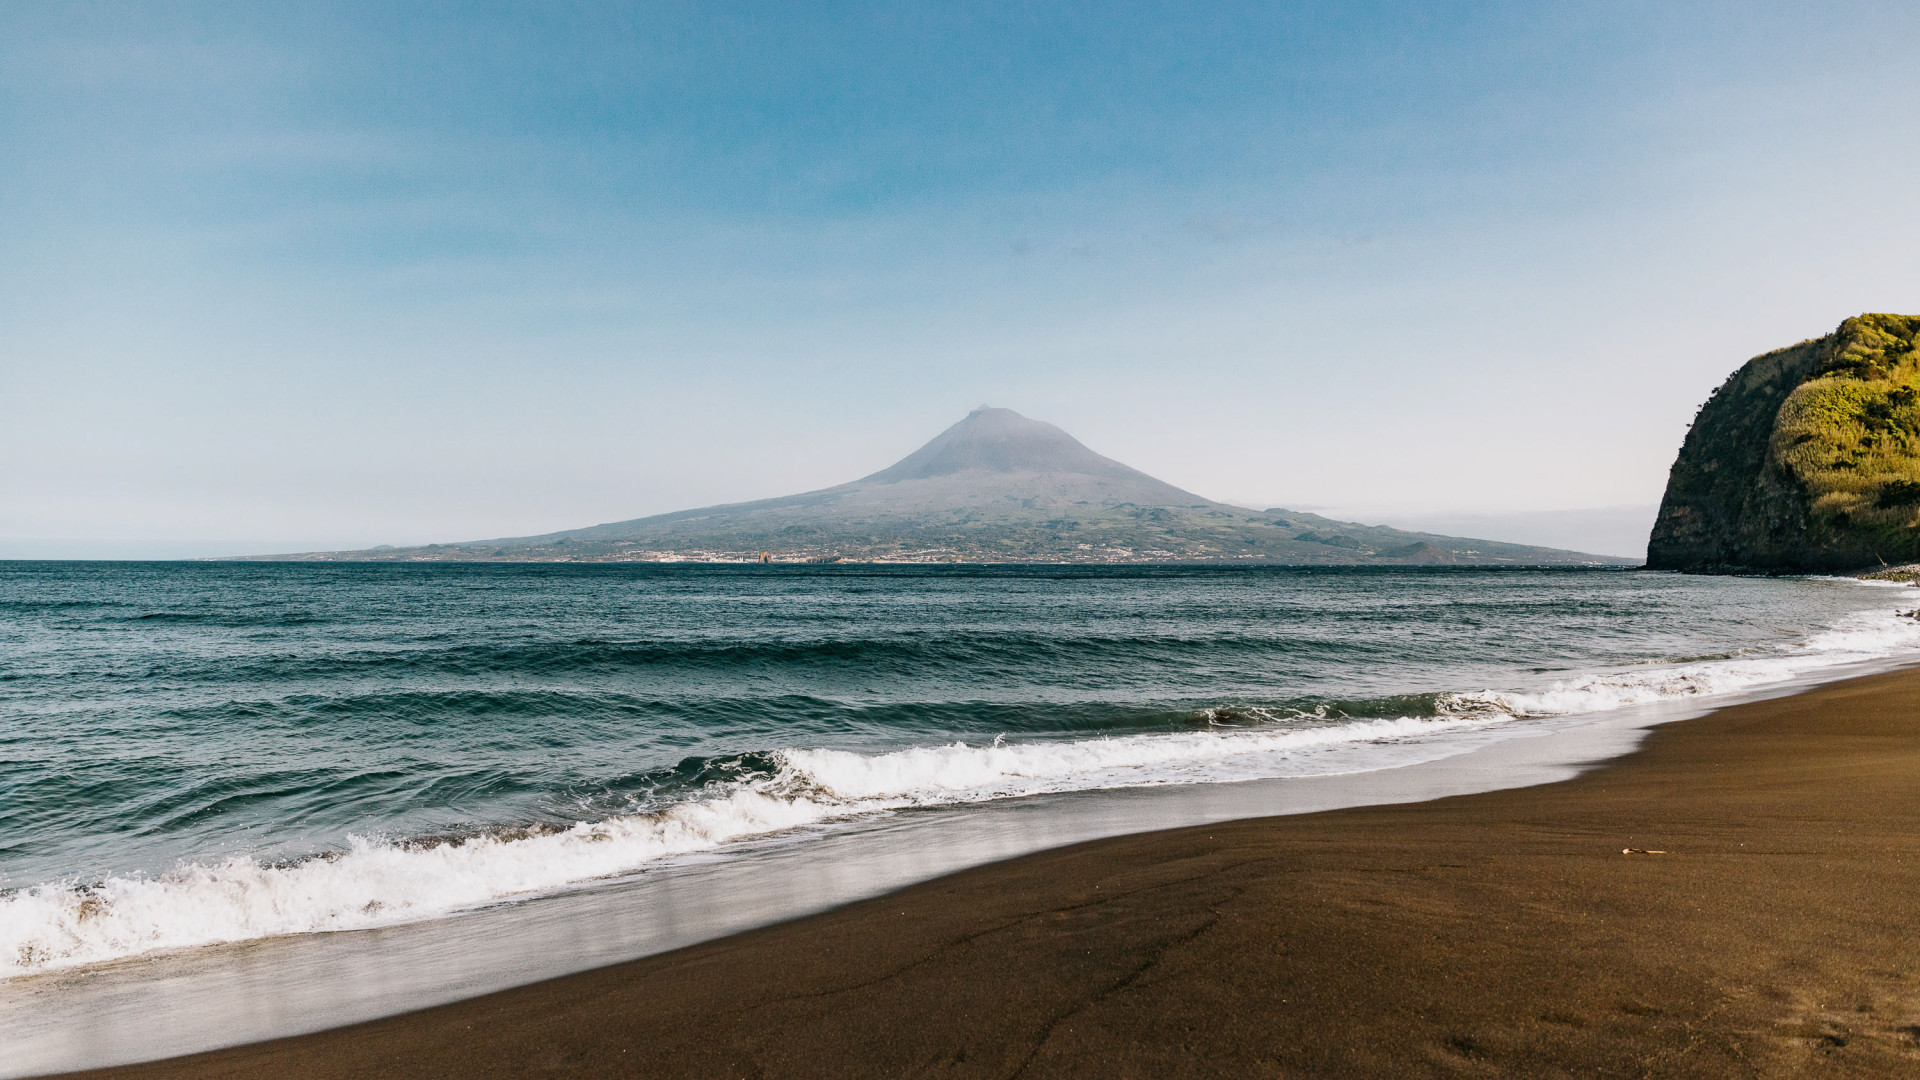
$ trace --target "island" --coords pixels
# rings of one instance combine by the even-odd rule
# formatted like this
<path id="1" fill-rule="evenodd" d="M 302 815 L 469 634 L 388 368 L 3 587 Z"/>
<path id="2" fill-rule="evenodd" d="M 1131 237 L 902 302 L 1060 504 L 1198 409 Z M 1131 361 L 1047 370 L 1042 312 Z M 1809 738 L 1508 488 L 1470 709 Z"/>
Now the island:
<path id="1" fill-rule="evenodd" d="M 1008 409 L 982 406 L 901 461 L 857 481 L 792 496 L 688 510 L 542 535 L 444 544 L 254 557 L 313 561 L 399 561 L 1033 563 L 1174 563 L 1223 562 L 1297 565 L 1442 564 L 1487 565 L 1634 565 L 1637 560 L 1350 523 L 1283 508 L 1257 510 L 1207 499 L 1096 453 L 1063 430 Z"/>

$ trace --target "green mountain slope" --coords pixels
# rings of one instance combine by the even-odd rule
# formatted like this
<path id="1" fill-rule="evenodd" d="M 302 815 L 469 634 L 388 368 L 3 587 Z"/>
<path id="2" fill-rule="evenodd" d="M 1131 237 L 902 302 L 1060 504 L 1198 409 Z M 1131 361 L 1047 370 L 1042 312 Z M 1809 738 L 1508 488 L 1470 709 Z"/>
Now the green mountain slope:
<path id="1" fill-rule="evenodd" d="M 1757 357 L 1735 372 L 1700 410 L 1672 469 L 1666 494 L 1649 543 L 1649 567 L 1698 571 L 1847 572 L 1920 559 L 1920 353 L 1915 350 L 1920 317 L 1868 314 L 1845 320 L 1833 334 Z"/>
<path id="2" fill-rule="evenodd" d="M 1131 562 L 1238 561 L 1297 564 L 1435 563 L 1626 563 L 1631 560 L 1345 523 L 1287 510 L 1256 511 L 1204 499 L 1095 453 L 1058 428 L 1005 409 L 980 408 L 901 462 L 858 481 L 800 495 L 684 511 L 537 536 L 398 549 L 310 554 L 296 558 L 404 561 L 481 560 L 636 561 L 670 559 L 805 561 Z"/>

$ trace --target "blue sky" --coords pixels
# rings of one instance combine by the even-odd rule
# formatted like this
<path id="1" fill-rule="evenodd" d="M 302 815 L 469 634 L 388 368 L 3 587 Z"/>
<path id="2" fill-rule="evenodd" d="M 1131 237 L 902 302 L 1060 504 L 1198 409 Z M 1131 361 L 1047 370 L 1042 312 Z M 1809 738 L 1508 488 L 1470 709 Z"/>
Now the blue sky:
<path id="1" fill-rule="evenodd" d="M 0 536 L 40 554 L 110 543 L 128 551 L 444 540 L 527 533 L 833 484 L 883 467 L 984 401 L 1057 422 L 1098 450 L 1209 496 L 1260 505 L 1316 505 L 1367 518 L 1550 511 L 1654 503 L 1694 407 L 1748 355 L 1822 333 L 1860 310 L 1920 311 L 1920 68 L 1907 60 L 1920 12 L 1900 4 L 945 4 L 312 4 L 12 4 L 0 12 Z"/>

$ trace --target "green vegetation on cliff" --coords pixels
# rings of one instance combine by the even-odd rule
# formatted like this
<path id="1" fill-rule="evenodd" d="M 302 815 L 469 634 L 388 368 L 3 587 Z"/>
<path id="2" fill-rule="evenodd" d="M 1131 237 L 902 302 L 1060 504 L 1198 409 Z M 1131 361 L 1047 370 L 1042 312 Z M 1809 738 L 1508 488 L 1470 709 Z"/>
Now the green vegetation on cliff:
<path id="1" fill-rule="evenodd" d="M 1861 529 L 1887 533 L 1889 544 L 1904 541 L 1920 515 L 1920 386 L 1920 355 L 1914 346 L 1920 319 L 1881 315 L 1849 319 L 1841 328 L 1832 354 L 1781 406 L 1768 454 L 1806 487 L 1814 515 Z"/>
<path id="2" fill-rule="evenodd" d="M 1920 558 L 1920 351 L 1915 351 L 1920 317 L 1869 314 L 1847 319 L 1833 334 L 1755 358 L 1729 378 L 1703 406 L 1672 469 L 1665 498 L 1649 544 L 1650 567 L 1707 571 L 1829 572 L 1856 570 Z"/>

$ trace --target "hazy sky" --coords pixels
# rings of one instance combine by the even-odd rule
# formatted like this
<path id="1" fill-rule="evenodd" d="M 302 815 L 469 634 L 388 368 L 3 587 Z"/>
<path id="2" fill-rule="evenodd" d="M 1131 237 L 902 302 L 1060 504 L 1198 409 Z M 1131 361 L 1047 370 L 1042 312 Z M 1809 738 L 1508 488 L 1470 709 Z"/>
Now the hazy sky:
<path id="1" fill-rule="evenodd" d="M 1692 411 L 1739 362 L 1868 310 L 1920 311 L 1920 9 L 1910 3 L 1038 4 L 801 4 L 0 4 L 0 535 L 166 543 L 404 543 L 523 534 L 834 484 L 884 467 L 984 401 L 1058 423 L 1100 451 L 1213 498 L 1388 514 L 1555 510 L 1655 502 Z"/>

